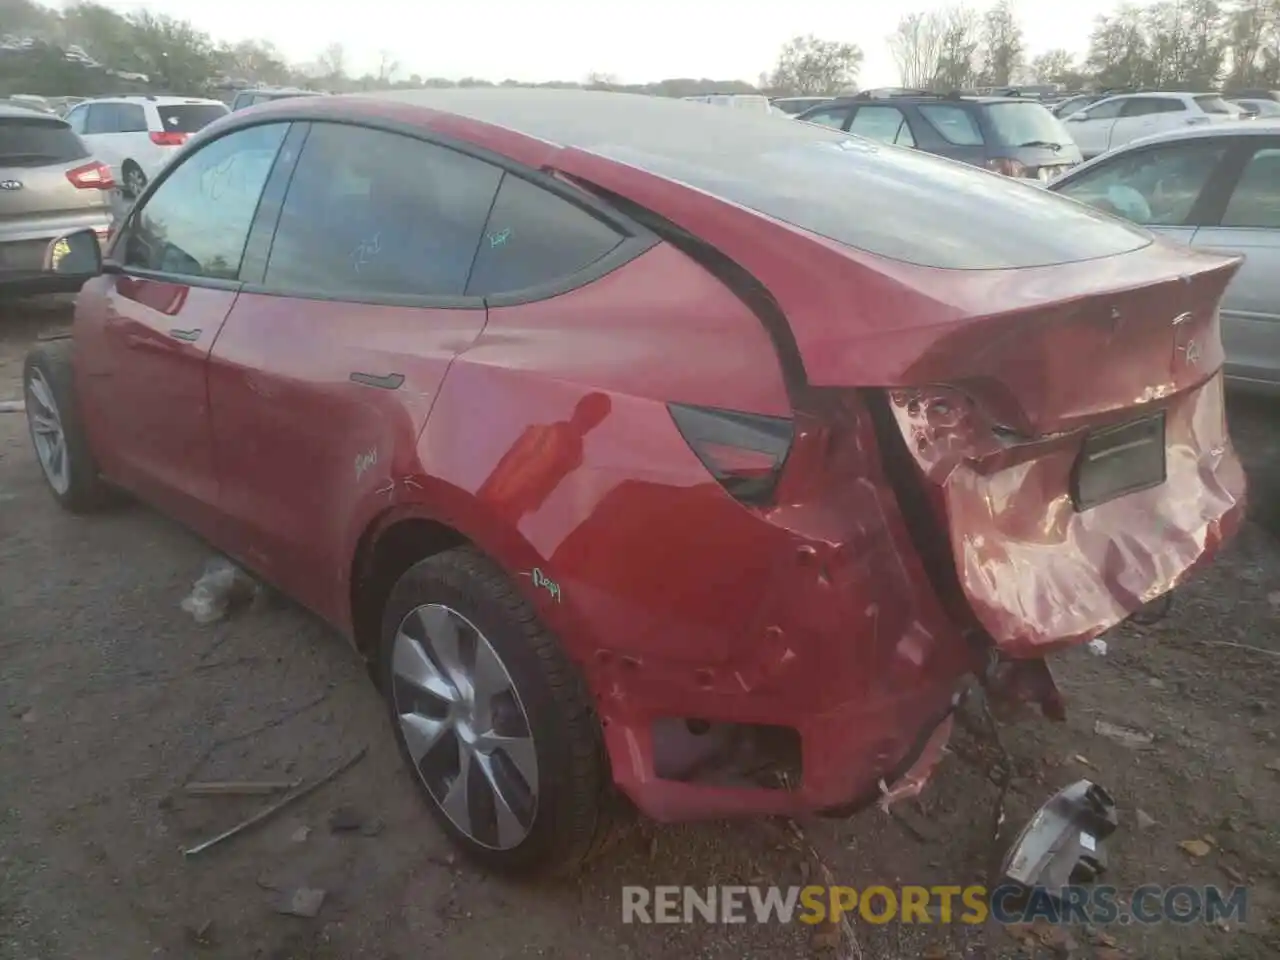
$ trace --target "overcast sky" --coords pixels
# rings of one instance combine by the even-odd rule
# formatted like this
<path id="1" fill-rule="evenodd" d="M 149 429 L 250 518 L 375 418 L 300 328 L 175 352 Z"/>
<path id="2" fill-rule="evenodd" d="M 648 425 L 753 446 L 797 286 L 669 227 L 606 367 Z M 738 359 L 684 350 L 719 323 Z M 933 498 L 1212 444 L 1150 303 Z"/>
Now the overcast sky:
<path id="1" fill-rule="evenodd" d="M 465 76 L 525 81 L 582 80 L 592 71 L 613 74 L 624 82 L 646 82 L 672 77 L 755 80 L 774 63 L 780 46 L 793 36 L 810 32 L 826 39 L 857 42 L 866 54 L 859 84 L 864 87 L 897 84 L 897 71 L 884 40 L 905 10 L 948 7 L 948 0 L 914 0 L 900 5 L 880 0 L 663 0 L 472 0 L 314 0 L 310 4 L 278 0 L 105 0 L 106 5 L 125 12 L 142 7 L 190 21 L 219 40 L 254 38 L 272 41 L 292 62 L 314 61 L 325 46 L 339 40 L 347 48 L 349 73 L 376 71 L 380 51 L 387 50 L 404 73 L 459 79 Z M 1084 53 L 1095 16 L 1113 10 L 1116 0 L 1015 0 L 1031 56 L 1057 46 Z"/>

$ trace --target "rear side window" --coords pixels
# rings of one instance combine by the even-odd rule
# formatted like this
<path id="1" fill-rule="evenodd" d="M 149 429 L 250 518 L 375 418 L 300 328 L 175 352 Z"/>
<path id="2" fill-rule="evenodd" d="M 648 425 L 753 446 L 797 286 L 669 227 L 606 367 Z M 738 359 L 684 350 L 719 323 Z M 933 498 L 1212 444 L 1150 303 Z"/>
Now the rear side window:
<path id="1" fill-rule="evenodd" d="M 0 118 L 0 167 L 31 167 L 72 162 L 89 157 L 88 151 L 83 143 L 65 122 L 34 117 L 30 118 Z"/>
<path id="2" fill-rule="evenodd" d="M 614 228 L 578 206 L 520 177 L 508 174 L 503 179 L 479 246 L 467 291 L 470 295 L 489 295 L 522 290 L 568 277 L 607 255 L 625 239 Z"/>
<path id="3" fill-rule="evenodd" d="M 146 132 L 148 128 L 145 110 L 140 104 L 125 103 L 116 105 L 115 130 L 121 133 L 129 133 Z"/>
<path id="4" fill-rule="evenodd" d="M 1201 95 L 1194 98 L 1201 111 L 1207 114 L 1234 115 L 1237 111 L 1232 109 L 1223 98 L 1215 95 Z"/>
<path id="5" fill-rule="evenodd" d="M 85 126 L 85 134 L 102 134 L 118 132 L 119 117 L 116 104 L 103 103 L 89 105 Z"/>
<path id="6" fill-rule="evenodd" d="M 1256 151 L 1246 166 L 1233 192 L 1221 221 L 1221 226 L 1263 228 L 1280 230 L 1280 147 L 1270 147 Z"/>
<path id="7" fill-rule="evenodd" d="M 959 146 L 980 146 L 985 140 L 975 117 L 970 111 L 956 105 L 930 104 L 921 104 L 918 108 L 920 113 L 938 132 L 948 143 Z"/>
<path id="8" fill-rule="evenodd" d="M 160 185 L 132 219 L 125 242 L 125 265 L 169 274 L 230 280 L 237 279 L 247 237 L 262 191 L 289 125 L 281 123 L 244 128 L 215 140 L 184 159 Z"/>
<path id="9" fill-rule="evenodd" d="M 347 125 L 315 123 L 303 147 L 284 202 L 265 276 L 265 285 L 278 291 L 359 300 L 384 296 L 463 296 L 488 214 L 502 177 L 501 169 L 452 150 L 398 134 Z M 507 243 L 528 232 L 514 221 L 498 229 L 508 229 Z M 539 242 L 545 241 L 545 225 L 538 225 Z"/>
<path id="10" fill-rule="evenodd" d="M 228 109 L 222 104 L 176 104 L 174 105 L 157 105 L 156 108 L 165 132 L 180 133 L 194 133 L 228 113 Z M 146 129 L 145 124 L 142 129 Z"/>

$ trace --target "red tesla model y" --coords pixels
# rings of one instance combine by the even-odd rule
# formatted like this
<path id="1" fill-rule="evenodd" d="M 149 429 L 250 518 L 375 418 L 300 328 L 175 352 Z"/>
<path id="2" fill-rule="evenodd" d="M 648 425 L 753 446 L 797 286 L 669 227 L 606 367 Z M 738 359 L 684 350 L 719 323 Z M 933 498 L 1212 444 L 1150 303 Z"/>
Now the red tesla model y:
<path id="1" fill-rule="evenodd" d="M 1243 515 L 1244 478 L 1224 424 L 1218 302 L 1239 261 L 1178 248 L 1085 206 L 997 175 L 805 123 L 662 98 L 571 90 L 422 91 L 286 100 L 236 113 L 204 129 L 151 184 L 115 231 L 98 273 L 83 286 L 70 339 L 37 345 L 24 371 L 32 438 L 54 496 L 79 512 L 122 490 L 168 514 L 347 634 L 378 676 L 401 751 L 445 831 L 491 868 L 514 871 L 573 867 L 599 837 L 614 796 L 659 819 L 841 811 L 919 790 L 939 753 L 966 688 L 1062 710 L 1045 655 L 1087 641 L 1167 594 L 1231 534 Z"/>

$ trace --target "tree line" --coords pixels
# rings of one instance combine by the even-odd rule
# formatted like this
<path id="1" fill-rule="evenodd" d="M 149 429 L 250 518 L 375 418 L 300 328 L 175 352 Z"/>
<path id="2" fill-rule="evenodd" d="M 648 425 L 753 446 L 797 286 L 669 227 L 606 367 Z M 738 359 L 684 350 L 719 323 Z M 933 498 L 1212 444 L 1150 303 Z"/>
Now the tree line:
<path id="1" fill-rule="evenodd" d="M 218 88 L 249 84 L 283 85 L 339 92 L 393 88 L 494 86 L 529 86 L 511 79 L 498 81 L 471 77 L 456 80 L 406 71 L 389 52 L 381 53 L 376 70 L 359 74 L 351 70 L 346 49 L 339 42 L 327 46 L 311 63 L 293 64 L 270 42 L 255 39 L 221 44 L 186 21 L 144 10 L 122 14 L 90 0 L 71 4 L 59 11 L 32 0 L 0 0 L 0 34 L 35 40 L 36 45 L 4 52 L 0 65 L 0 93 L 83 96 L 112 92 L 163 92 L 184 95 L 206 94 Z M 624 84 L 608 73 L 593 73 L 580 81 L 549 82 L 537 86 L 609 89 L 679 97 L 710 93 L 756 93 L 765 88 L 780 94 L 820 92 L 850 87 L 856 80 L 863 53 L 856 45 L 822 40 L 810 36 L 796 38 L 784 47 L 775 68 L 757 83 L 709 78 L 672 78 L 646 84 Z M 93 63 L 65 56 L 68 48 L 79 48 Z M 121 81 L 120 74 L 147 76 L 146 83 Z"/>
<path id="2" fill-rule="evenodd" d="M 1082 59 L 1065 49 L 1053 49 L 1029 59 L 1022 28 L 1008 0 L 1001 0 L 985 10 L 961 4 L 940 10 L 905 14 L 888 41 L 904 87 L 956 90 L 1027 83 L 1056 83 L 1068 89 L 1135 87 L 1159 89 L 1280 88 L 1280 0 L 1163 0 L 1143 6 L 1121 2 L 1111 14 L 1096 18 L 1087 52 Z"/>

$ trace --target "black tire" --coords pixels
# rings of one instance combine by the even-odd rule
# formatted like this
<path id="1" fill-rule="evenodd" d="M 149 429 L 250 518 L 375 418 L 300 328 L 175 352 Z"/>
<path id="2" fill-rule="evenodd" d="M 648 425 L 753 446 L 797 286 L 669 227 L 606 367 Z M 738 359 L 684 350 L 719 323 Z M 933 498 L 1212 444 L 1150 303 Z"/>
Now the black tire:
<path id="1" fill-rule="evenodd" d="M 23 381 L 28 423 L 34 449 L 36 442 L 34 411 L 35 402 L 32 390 L 33 374 L 37 371 L 52 395 L 63 433 L 70 483 L 64 491 L 57 490 L 42 468 L 49 491 L 63 508 L 74 513 L 85 513 L 101 508 L 113 499 L 111 490 L 102 480 L 88 443 L 75 394 L 72 360 L 73 340 L 65 339 L 39 343 L 29 351 L 24 364 Z"/>
<path id="2" fill-rule="evenodd" d="M 123 164 L 121 170 L 121 178 L 120 188 L 122 195 L 128 199 L 136 199 L 146 187 L 147 179 L 140 167 L 133 160 L 126 160 Z M 132 179 L 136 177 L 136 188 L 130 185 Z"/>
<path id="3" fill-rule="evenodd" d="M 578 871 L 613 833 L 613 815 L 617 809 L 598 719 L 582 679 L 555 639 L 539 622 L 531 606 L 518 594 L 501 570 L 475 549 L 463 546 L 420 561 L 403 574 L 393 588 L 384 611 L 378 673 L 398 746 L 434 817 L 461 852 L 487 870 L 512 876 L 561 875 Z M 538 806 L 527 836 L 514 848 L 495 849 L 477 842 L 456 827 L 434 799 L 414 767 L 396 713 L 393 697 L 392 648 L 401 623 L 417 607 L 432 603 L 446 605 L 464 616 L 481 632 L 504 663 L 528 718 L 537 760 Z"/>

